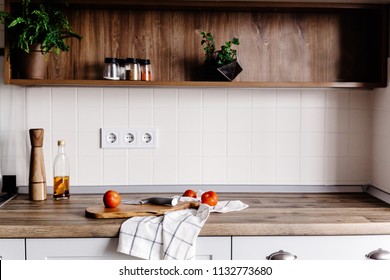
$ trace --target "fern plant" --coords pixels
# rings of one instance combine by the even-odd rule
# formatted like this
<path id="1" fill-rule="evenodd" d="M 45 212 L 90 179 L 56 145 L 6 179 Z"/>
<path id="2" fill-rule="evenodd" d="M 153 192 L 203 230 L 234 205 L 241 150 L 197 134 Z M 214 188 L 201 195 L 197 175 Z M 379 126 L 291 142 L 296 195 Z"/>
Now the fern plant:
<path id="1" fill-rule="evenodd" d="M 232 45 L 239 45 L 239 38 L 234 38 L 226 42 L 222 45 L 220 50 L 215 50 L 215 43 L 212 33 L 200 32 L 203 38 L 200 44 L 204 47 L 205 55 L 205 62 L 207 63 L 216 64 L 217 66 L 221 66 L 229 64 L 237 60 L 237 51 L 234 49 L 232 49 Z"/>
<path id="2" fill-rule="evenodd" d="M 54 0 L 48 0 L 42 3 L 37 4 L 32 7 L 31 0 L 23 0 L 22 3 L 21 9 L 15 9 L 14 14 L 4 11 L 0 11 L 0 22 L 4 24 L 8 31 L 10 39 L 10 49 L 21 49 L 29 54 L 31 45 L 36 44 L 40 44 L 41 52 L 45 55 L 51 51 L 56 54 L 58 54 L 62 51 L 69 51 L 70 47 L 66 44 L 65 39 L 73 37 L 81 40 L 82 36 L 73 31 L 68 19 Z"/>

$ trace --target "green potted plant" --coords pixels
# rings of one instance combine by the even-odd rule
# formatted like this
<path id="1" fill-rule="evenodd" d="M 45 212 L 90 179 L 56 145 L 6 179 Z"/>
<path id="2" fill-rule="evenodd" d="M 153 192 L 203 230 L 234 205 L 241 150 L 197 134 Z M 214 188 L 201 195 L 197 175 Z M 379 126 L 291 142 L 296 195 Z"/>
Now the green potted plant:
<path id="1" fill-rule="evenodd" d="M 49 0 L 39 3 L 31 3 L 31 0 L 22 0 L 21 6 L 14 8 L 12 12 L 0 11 L 0 22 L 4 24 L 8 32 L 9 44 L 9 51 L 8 56 L 11 56 L 12 66 L 18 70 L 13 69 L 13 72 L 18 72 L 22 78 L 43 79 L 45 75 L 47 58 L 49 53 L 53 53 L 57 55 L 62 51 L 69 51 L 70 47 L 66 44 L 65 39 L 73 37 L 81 40 L 82 36 L 73 31 L 68 19 L 55 0 Z M 17 61 L 23 61 L 23 63 L 17 63 Z M 21 67 L 26 65 L 27 69 Z M 31 76 L 28 70 L 32 71 Z M 32 69 L 32 67 L 37 67 L 37 69 Z"/>
<path id="2" fill-rule="evenodd" d="M 239 38 L 234 38 L 228 41 L 218 50 L 216 50 L 215 45 L 215 41 L 211 33 L 201 32 L 202 38 L 201 45 L 203 46 L 205 54 L 205 65 L 213 71 L 210 71 L 216 73 L 220 76 L 214 77 L 218 80 L 222 79 L 230 81 L 234 80 L 237 76 L 242 70 L 242 68 L 237 60 L 237 51 L 231 47 L 234 45 L 239 45 Z M 213 79 L 213 77 L 210 78 Z"/>

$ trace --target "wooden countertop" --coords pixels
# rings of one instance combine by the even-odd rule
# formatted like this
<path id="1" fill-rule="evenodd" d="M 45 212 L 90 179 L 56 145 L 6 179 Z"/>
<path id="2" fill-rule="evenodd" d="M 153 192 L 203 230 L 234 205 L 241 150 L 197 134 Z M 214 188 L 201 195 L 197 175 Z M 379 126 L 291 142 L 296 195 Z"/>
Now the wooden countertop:
<path id="1" fill-rule="evenodd" d="M 286 235 L 351 235 L 390 234 L 390 205 L 375 198 L 365 193 L 222 193 L 219 200 L 240 200 L 248 204 L 249 208 L 241 211 L 222 214 L 218 213 L 212 213 L 201 231 L 200 236 L 224 236 L 273 235 L 277 236 Z M 102 195 L 72 195 L 68 201 L 54 201 L 50 199 L 40 202 L 29 201 L 27 195 L 19 195 L 0 208 L 0 238 L 43 238 L 100 237 L 117 237 L 121 223 L 126 219 L 93 219 L 85 217 L 85 207 L 102 204 Z M 159 194 L 122 194 L 123 199 L 136 199 L 154 196 Z"/>

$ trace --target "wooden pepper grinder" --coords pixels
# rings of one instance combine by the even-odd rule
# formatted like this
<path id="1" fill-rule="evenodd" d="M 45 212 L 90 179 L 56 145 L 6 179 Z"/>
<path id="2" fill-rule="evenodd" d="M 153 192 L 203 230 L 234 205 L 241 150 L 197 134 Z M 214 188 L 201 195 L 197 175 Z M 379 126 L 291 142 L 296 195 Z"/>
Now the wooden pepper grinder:
<path id="1" fill-rule="evenodd" d="M 30 164 L 29 179 L 29 196 L 30 200 L 39 201 L 48 199 L 47 198 L 46 178 L 45 169 L 43 151 L 42 145 L 43 147 L 44 130 L 40 128 L 36 129 L 30 129 L 29 132 L 32 149 L 31 152 Z"/>

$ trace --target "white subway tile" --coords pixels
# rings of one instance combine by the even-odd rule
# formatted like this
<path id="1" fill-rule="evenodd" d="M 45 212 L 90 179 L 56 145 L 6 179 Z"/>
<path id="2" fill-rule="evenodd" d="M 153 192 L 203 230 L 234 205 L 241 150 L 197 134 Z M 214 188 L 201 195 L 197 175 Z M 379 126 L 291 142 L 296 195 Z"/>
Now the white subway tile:
<path id="1" fill-rule="evenodd" d="M 251 112 L 250 107 L 242 108 L 230 107 L 228 110 L 228 132 L 250 132 L 251 130 Z"/>
<path id="2" fill-rule="evenodd" d="M 103 91 L 103 101 L 104 107 L 127 107 L 128 105 L 128 89 L 126 88 L 104 88 Z"/>
<path id="3" fill-rule="evenodd" d="M 202 89 L 198 88 L 181 88 L 178 90 L 179 96 L 179 107 L 201 107 L 202 105 Z"/>
<path id="4" fill-rule="evenodd" d="M 300 90 L 290 89 L 278 89 L 277 92 L 277 107 L 284 107 L 288 108 L 295 107 L 300 107 L 301 105 L 301 94 Z"/>
<path id="5" fill-rule="evenodd" d="M 33 128 L 44 128 L 46 131 L 51 130 L 51 88 L 26 88 L 26 109 L 27 127 L 28 129 Z"/>
<path id="6" fill-rule="evenodd" d="M 153 184 L 153 159 L 151 156 L 147 156 L 139 157 L 129 156 L 128 160 L 129 172 L 128 184 L 133 185 L 148 185 Z"/>
<path id="7" fill-rule="evenodd" d="M 77 174 L 78 176 L 77 180 L 78 184 L 83 186 L 94 185 L 103 185 L 103 159 L 100 157 L 79 157 L 78 162 L 78 166 Z M 72 191 L 72 185 L 70 191 L 71 193 Z"/>
<path id="8" fill-rule="evenodd" d="M 252 131 L 255 132 L 272 132 L 276 131 L 276 112 L 275 108 L 263 108 L 253 107 L 252 110 Z"/>
<path id="9" fill-rule="evenodd" d="M 228 133 L 227 136 L 227 156 L 230 157 L 250 157 L 251 151 L 251 134 L 249 133 Z"/>
<path id="10" fill-rule="evenodd" d="M 227 130 L 227 112 L 226 108 L 210 107 L 206 108 L 203 108 L 203 131 L 206 132 L 226 132 Z"/>
<path id="11" fill-rule="evenodd" d="M 251 159 L 248 157 L 231 157 L 227 158 L 227 184 L 248 184 L 250 183 L 251 171 Z"/>
<path id="12" fill-rule="evenodd" d="M 77 97 L 78 109 L 82 109 L 86 107 L 102 107 L 103 105 L 103 89 L 101 88 L 78 88 L 77 91 Z"/>
<path id="13" fill-rule="evenodd" d="M 371 143 L 370 138 L 371 140 L 370 134 L 366 133 L 357 133 L 355 134 L 350 134 L 349 141 L 349 156 L 356 157 L 354 156 L 365 157 L 368 159 L 371 153 Z M 382 153 L 386 154 L 386 148 L 381 148 Z"/>
<path id="14" fill-rule="evenodd" d="M 312 109 L 310 108 L 303 108 L 301 114 L 302 114 L 301 125 L 301 131 L 306 132 L 323 132 L 325 129 L 325 110 L 321 108 Z"/>
<path id="15" fill-rule="evenodd" d="M 209 89 L 204 89 L 203 92 L 203 106 L 206 107 L 226 107 L 227 105 L 227 90 L 225 89 L 220 89 L 213 88 Z"/>
<path id="16" fill-rule="evenodd" d="M 300 155 L 300 135 L 297 133 L 280 133 L 276 135 L 276 156 L 281 157 L 291 156 L 296 157 Z"/>
<path id="17" fill-rule="evenodd" d="M 279 108 L 278 110 L 277 108 L 276 123 L 276 127 L 278 132 L 296 132 L 300 131 L 301 122 L 300 119 L 300 109 L 290 108 Z"/>
<path id="18" fill-rule="evenodd" d="M 348 108 L 349 106 L 349 91 L 347 90 L 328 90 L 326 93 L 326 107 L 331 108 Z"/>
<path id="19" fill-rule="evenodd" d="M 326 131 L 329 132 L 340 132 L 338 133 L 344 132 L 348 132 L 349 128 L 349 111 L 345 109 L 327 109 L 326 112 Z"/>
<path id="20" fill-rule="evenodd" d="M 350 132 L 370 133 L 371 131 L 371 112 L 368 110 L 350 110 Z"/>
<path id="21" fill-rule="evenodd" d="M 154 108 L 153 117 L 153 123 L 155 128 L 159 129 L 159 131 L 170 132 L 176 132 L 178 129 L 177 108 L 175 107 L 171 107 L 168 106 L 164 107 L 160 107 Z"/>
<path id="22" fill-rule="evenodd" d="M 162 88 L 156 88 L 154 89 L 153 98 L 153 103 L 155 107 L 161 107 L 159 106 L 166 107 L 176 107 L 178 103 L 178 98 L 177 89 L 171 88 L 164 89 Z"/>
<path id="23" fill-rule="evenodd" d="M 128 162 L 126 157 L 104 157 L 103 160 L 103 184 L 106 185 L 126 185 L 128 181 Z"/>
<path id="24" fill-rule="evenodd" d="M 324 90 L 312 89 L 305 89 L 307 90 L 302 90 L 302 107 L 307 108 L 324 108 L 325 106 L 325 92 Z"/>
<path id="25" fill-rule="evenodd" d="M 251 90 L 247 89 L 230 89 L 229 88 L 227 97 L 228 103 L 228 107 L 243 107 L 247 108 L 251 106 L 251 94 L 252 94 Z"/>
<path id="26" fill-rule="evenodd" d="M 252 90 L 252 106 L 255 107 L 262 107 L 275 108 L 276 106 L 276 89 L 256 89 Z"/>
<path id="27" fill-rule="evenodd" d="M 203 156 L 206 157 L 222 157 L 226 156 L 227 142 L 226 134 L 224 133 L 220 133 L 207 132 L 203 133 Z"/>
<path id="28" fill-rule="evenodd" d="M 203 168 L 202 172 L 203 176 L 203 184 L 226 184 L 226 158 L 224 157 L 203 157 Z"/>
<path id="29" fill-rule="evenodd" d="M 153 107 L 153 89 L 151 88 L 129 88 L 129 107 Z"/>
<path id="30" fill-rule="evenodd" d="M 324 184 L 324 158 L 322 157 L 304 157 L 302 158 L 301 159 L 301 183 L 308 184 Z"/>
<path id="31" fill-rule="evenodd" d="M 202 158 L 200 157 L 179 157 L 178 160 L 178 184 L 201 184 L 202 182 Z"/>
<path id="32" fill-rule="evenodd" d="M 75 88 L 52 88 L 52 121 L 53 131 L 77 131 L 77 97 Z"/>
<path id="33" fill-rule="evenodd" d="M 371 105 L 371 92 L 367 90 L 351 90 L 350 93 L 350 108 L 365 109 L 370 109 Z"/>
<path id="34" fill-rule="evenodd" d="M 154 165 L 153 170 L 153 183 L 158 185 L 161 184 L 176 184 L 177 182 L 177 158 L 175 157 L 154 157 L 153 161 Z"/>
<path id="35" fill-rule="evenodd" d="M 275 182 L 275 158 L 273 157 L 254 157 L 252 158 L 251 167 L 251 183 L 254 184 L 274 184 Z"/>
<path id="36" fill-rule="evenodd" d="M 301 155 L 307 157 L 320 157 L 324 156 L 325 152 L 325 135 L 322 133 L 302 133 L 301 136 Z"/>
<path id="37" fill-rule="evenodd" d="M 348 181 L 353 183 L 360 184 L 369 184 L 370 180 L 370 162 L 367 157 L 350 157 L 348 160 Z"/>
<path id="38" fill-rule="evenodd" d="M 265 156 L 270 157 L 275 156 L 276 146 L 276 134 L 274 133 L 252 133 L 252 142 L 251 155 L 254 157 L 261 157 Z"/>
<path id="39" fill-rule="evenodd" d="M 103 111 L 101 108 L 97 108 L 91 107 L 93 108 L 84 108 L 79 110 L 78 113 L 78 123 L 77 127 L 79 132 L 93 132 L 97 131 L 101 128 L 103 128 Z"/>
<path id="40" fill-rule="evenodd" d="M 346 157 L 329 157 L 325 158 L 325 181 L 330 184 L 340 184 L 348 182 L 348 158 Z"/>
<path id="41" fill-rule="evenodd" d="M 275 183 L 278 184 L 298 184 L 300 181 L 300 161 L 299 157 L 278 157 L 276 158 L 275 169 Z"/>
<path id="42" fill-rule="evenodd" d="M 343 156 L 347 156 L 348 154 L 348 134 L 342 133 L 344 134 L 332 133 L 328 133 L 330 134 L 326 134 L 325 141 L 325 155 L 328 156 L 332 157 Z"/>
<path id="43" fill-rule="evenodd" d="M 127 107 L 105 107 L 103 110 L 103 124 L 105 128 L 116 127 L 128 127 L 128 119 L 129 119 L 128 115 L 129 115 Z"/>
<path id="44" fill-rule="evenodd" d="M 98 130 L 91 132 L 78 132 L 78 137 L 77 146 L 78 156 L 81 157 L 93 157 L 102 156 L 102 150 L 100 147 L 100 133 Z"/>
<path id="45" fill-rule="evenodd" d="M 178 118 L 179 126 L 179 131 L 182 132 L 201 132 L 202 128 L 202 111 L 201 107 L 179 107 L 179 114 Z"/>
<path id="46" fill-rule="evenodd" d="M 157 157 L 175 157 L 177 156 L 178 144 L 178 135 L 175 133 L 169 132 L 159 131 L 158 136 L 158 146 L 154 151 L 154 155 Z"/>
<path id="47" fill-rule="evenodd" d="M 128 127 L 133 128 L 145 128 L 154 127 L 153 122 L 153 107 L 129 107 L 129 114 Z"/>
<path id="48" fill-rule="evenodd" d="M 178 148 L 179 153 L 179 157 L 201 157 L 202 153 L 202 137 L 201 133 L 196 133 L 187 132 L 183 133 L 179 133 Z"/>

